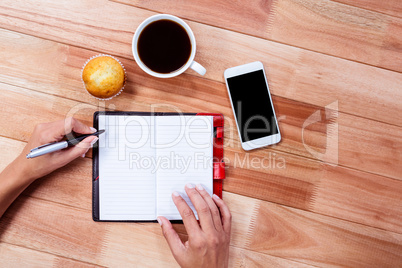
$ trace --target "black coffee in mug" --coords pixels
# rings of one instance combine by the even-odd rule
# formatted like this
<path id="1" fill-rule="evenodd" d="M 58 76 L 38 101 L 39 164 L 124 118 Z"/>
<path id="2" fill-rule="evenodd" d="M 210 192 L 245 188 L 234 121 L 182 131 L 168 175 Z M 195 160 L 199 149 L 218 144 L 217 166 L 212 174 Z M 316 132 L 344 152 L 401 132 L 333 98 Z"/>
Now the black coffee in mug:
<path id="1" fill-rule="evenodd" d="M 173 21 L 165 19 L 152 22 L 143 29 L 138 39 L 138 44 L 137 48 L 139 57 L 144 64 L 150 69 L 155 72 L 164 74 L 173 72 L 179 69 L 186 64 L 190 57 L 192 48 L 190 38 L 184 28 L 179 24 Z"/>

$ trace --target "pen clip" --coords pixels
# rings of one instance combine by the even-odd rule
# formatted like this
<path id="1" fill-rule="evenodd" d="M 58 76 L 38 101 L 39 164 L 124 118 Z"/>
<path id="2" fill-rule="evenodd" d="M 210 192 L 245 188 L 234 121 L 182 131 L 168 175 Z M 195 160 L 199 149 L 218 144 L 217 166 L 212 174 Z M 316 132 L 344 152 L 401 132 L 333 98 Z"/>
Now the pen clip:
<path id="1" fill-rule="evenodd" d="M 32 149 L 29 151 L 32 152 L 41 148 L 43 148 L 56 143 L 58 142 L 50 142 L 52 143 L 48 143 Z"/>

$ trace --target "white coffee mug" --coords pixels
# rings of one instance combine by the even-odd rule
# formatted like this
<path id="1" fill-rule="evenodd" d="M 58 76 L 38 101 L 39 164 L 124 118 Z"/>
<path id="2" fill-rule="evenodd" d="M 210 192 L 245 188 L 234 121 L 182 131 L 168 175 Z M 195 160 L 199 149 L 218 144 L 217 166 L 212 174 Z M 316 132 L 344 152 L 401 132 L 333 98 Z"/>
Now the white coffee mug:
<path id="1" fill-rule="evenodd" d="M 135 32 L 132 43 L 132 50 L 135 60 L 142 70 L 151 75 L 155 77 L 162 78 L 167 78 L 174 77 L 186 71 L 189 67 L 201 75 L 203 75 L 206 73 L 206 69 L 201 65 L 194 60 L 196 49 L 196 44 L 195 37 L 190 27 L 181 19 L 175 16 L 166 14 L 159 14 L 150 17 L 143 21 L 138 27 Z M 138 52 L 138 44 L 139 36 L 146 26 L 153 22 L 159 20 L 170 20 L 177 23 L 183 27 L 186 31 L 189 37 L 191 44 L 191 53 L 189 58 L 187 62 L 180 68 L 172 72 L 168 73 L 159 73 L 152 70 L 145 65 L 140 58 Z"/>

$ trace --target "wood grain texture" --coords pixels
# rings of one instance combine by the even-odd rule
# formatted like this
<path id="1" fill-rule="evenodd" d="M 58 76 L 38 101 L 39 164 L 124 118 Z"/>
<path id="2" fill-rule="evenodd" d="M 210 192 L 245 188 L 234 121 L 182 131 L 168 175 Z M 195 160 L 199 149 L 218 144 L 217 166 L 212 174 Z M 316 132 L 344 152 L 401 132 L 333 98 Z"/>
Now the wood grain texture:
<path id="1" fill-rule="evenodd" d="M 398 0 L 379 1 L 373 0 L 331 0 L 333 1 L 341 3 L 366 9 L 382 13 L 402 18 L 402 2 Z"/>
<path id="2" fill-rule="evenodd" d="M 246 153 L 237 146 L 227 146 L 225 150 L 225 160 L 229 167 L 227 171 L 228 179 L 224 184 L 224 190 L 236 193 L 324 214 L 398 232 L 401 230 L 402 214 L 400 191 L 402 187 L 402 180 L 395 180 L 360 171 L 353 170 L 339 166 L 331 168 L 320 162 L 277 151 L 259 150 L 253 153 Z M 62 98 L 3 84 L 2 94 L 9 111 L 16 115 L 9 128 L 1 131 L 0 135 L 24 138 L 16 132 L 22 128 L 19 122 L 25 118 L 34 111 L 38 112 L 38 117 L 42 115 L 40 120 L 49 121 L 63 118 L 71 108 L 81 105 L 80 103 Z M 60 198 L 68 197 L 70 193 L 74 192 L 77 183 L 71 175 L 66 175 L 73 180 L 70 187 L 61 187 L 58 181 L 49 182 L 53 192 L 57 191 Z M 93 113 L 98 107 L 86 104 L 86 108 L 76 113 L 76 117 L 86 122 L 90 121 Z M 77 165 L 77 171 L 82 172 L 80 178 L 90 178 L 90 160 L 86 166 Z M 71 203 L 83 202 L 90 208 L 90 193 L 86 197 L 82 195 Z M 30 112 L 18 108 L 22 103 L 31 103 Z M 34 128 L 35 122 L 24 124 L 24 132 Z M 69 174 L 68 169 L 63 169 L 60 174 Z M 383 192 L 377 192 L 379 184 L 383 187 Z M 350 198 L 350 192 L 353 192 L 353 202 L 349 202 Z M 354 184 L 368 185 L 365 187 L 355 187 Z M 350 189 L 353 191 L 339 191 L 339 189 Z M 277 164 L 269 162 L 276 158 Z M 383 213 L 393 216 L 381 217 Z M 50 190 L 43 190 L 45 194 Z M 254 166 L 253 162 L 260 163 Z M 328 209 L 329 203 L 333 206 Z M 59 192 L 58 187 L 64 191 Z M 386 194 L 387 200 L 382 195 Z M 317 195 L 323 197 L 317 199 Z"/>
<path id="3" fill-rule="evenodd" d="M 390 23 L 387 30 L 388 34 L 385 40 L 384 41 L 384 48 L 385 48 L 391 51 L 395 51 L 399 53 L 402 49 L 402 33 L 401 35 L 402 29 L 402 21 L 401 19 L 399 20 L 395 20 Z M 392 68 L 397 65 L 401 66 L 401 57 L 388 57 L 385 55 L 383 55 L 380 61 L 385 63 Z"/>
<path id="4" fill-rule="evenodd" d="M 85 208 L 86 204 L 74 204 L 70 202 L 72 197 L 61 200 L 59 193 L 63 187 L 73 189 L 82 188 L 86 193 L 85 200 L 90 204 L 90 181 L 79 186 L 72 185 L 69 177 L 59 173 L 53 178 L 63 182 L 58 188 L 54 188 L 48 184 L 42 183 L 28 189 L 10 208 L 7 213 L 0 221 L 0 241 L 16 244 L 22 247 L 33 248 L 49 253 L 60 255 L 79 260 L 105 266 L 124 266 L 128 264 L 134 264 L 144 267 L 154 267 L 160 265 L 171 267 L 177 267 L 161 232 L 158 224 L 130 223 L 96 223 L 91 220 L 91 209 Z M 248 211 L 255 203 L 252 199 L 244 200 L 233 199 L 230 203 L 234 217 L 232 232 L 232 244 L 244 248 L 250 223 L 254 210 Z M 286 265 L 298 263 L 280 258 L 254 253 L 254 258 L 266 259 Z M 81 181 L 79 174 L 75 169 L 72 173 L 77 181 Z M 76 243 L 83 243 L 80 247 L 72 246 Z M 177 231 L 186 232 L 183 227 Z M 36 196 L 39 198 L 30 198 L 26 196 Z M 48 180 L 50 178 L 43 178 L 42 181 Z M 234 257 L 233 262 L 239 258 Z M 79 233 L 79 238 L 75 235 Z M 91 255 L 86 254 L 91 251 Z"/>
<path id="5" fill-rule="evenodd" d="M 304 268 L 310 267 L 314 267 L 316 266 L 309 265 L 294 261 L 286 260 L 276 257 L 264 254 L 258 253 L 253 251 L 232 247 L 229 253 L 230 254 L 229 261 L 229 267 L 262 267 L 260 266 L 269 267 L 295 267 L 295 268 L 299 267 Z"/>
<path id="6" fill-rule="evenodd" d="M 49 254 L 29 249 L 26 248 L 5 243 L 0 243 L 0 254 L 1 258 L 2 266 L 7 267 L 28 267 L 26 266 L 37 267 L 44 266 L 51 267 L 55 260 L 56 256 Z M 25 257 L 29 254 L 29 258 Z"/>
<path id="7" fill-rule="evenodd" d="M 61 267 L 65 268 L 72 267 L 84 268 L 101 267 L 103 266 L 100 266 L 86 263 L 50 254 L 22 247 L 10 244 L 4 243 L 0 243 L 0 249 L 1 263 L 3 267 Z"/>
<path id="8" fill-rule="evenodd" d="M 70 168 L 70 173 L 57 172 L 39 181 L 25 191 L 24 196 L 19 199 L 0 222 L 0 240 L 18 245 L 101 265 L 110 266 L 123 265 L 129 263 L 140 263 L 145 266 L 157 263 L 166 265 L 174 263 L 157 224 L 93 223 L 90 212 L 91 196 L 90 180 L 83 180 L 80 169 L 76 163 L 65 168 Z M 232 250 L 239 254 L 248 248 L 255 252 L 266 252 L 268 256 L 255 253 L 234 257 L 236 264 L 267 259 L 271 261 L 294 266 L 289 260 L 315 265 L 331 264 L 336 265 L 353 264 L 375 266 L 381 263 L 381 256 L 385 256 L 389 265 L 401 260 L 400 250 L 402 235 L 373 228 L 304 211 L 236 195 L 225 192 L 223 198 L 228 203 L 233 215 Z M 78 191 L 83 202 L 73 202 L 74 196 L 61 194 L 65 191 Z M 87 167 L 85 178 L 90 178 L 90 159 L 77 159 Z M 2 138 L 0 144 L 8 151 L 12 151 L 16 143 L 4 143 Z M 87 241 L 76 249 L 71 245 Z M 381 248 L 381 255 L 372 253 Z M 52 182 L 59 181 L 58 187 L 54 187 Z M 382 192 L 382 196 L 393 196 L 388 193 Z M 177 231 L 186 232 L 181 226 Z M 82 183 L 75 186 L 74 181 Z M 92 255 L 84 254 L 90 250 Z M 334 249 L 340 250 L 335 255 Z M 234 179 L 229 177 L 227 183 Z M 343 206 L 345 213 L 349 210 Z M 8 157 L 2 156 L 2 161 Z M 276 260 L 274 256 L 281 257 Z M 101 251 L 98 245 L 102 245 Z"/>
<path id="9" fill-rule="evenodd" d="M 401 231 L 400 223 L 402 222 L 402 188 L 401 181 L 391 180 L 384 181 L 382 177 L 371 174 L 370 175 L 362 174 L 350 169 L 338 169 L 328 165 L 324 167 L 323 175 L 326 179 L 320 181 L 318 188 L 316 192 L 314 205 L 311 210 L 326 215 L 331 215 L 338 218 L 345 218 L 341 215 L 349 215 L 348 218 L 356 222 L 363 222 L 359 220 L 364 218 L 367 225 L 372 226 L 379 226 L 375 224 L 379 218 L 383 224 L 380 228 L 387 230 L 391 230 L 396 224 Z M 350 194 L 340 194 L 341 191 Z"/>
<path id="10" fill-rule="evenodd" d="M 99 110 L 173 111 L 177 108 L 185 112 L 222 112 L 225 117 L 225 159 L 227 166 L 223 197 L 232 211 L 233 223 L 230 247 L 230 267 L 398 267 L 402 262 L 402 115 L 402 21 L 399 2 L 333 0 L 205 1 L 190 0 L 177 2 L 129 0 L 15 1 L 5 0 L 0 2 L 0 126 L 0 171 L 19 154 L 37 123 L 52 121 L 74 116 L 91 125 L 93 112 Z M 111 267 L 178 267 L 172 256 L 158 224 L 154 223 L 94 223 L 91 218 L 91 153 L 31 184 L 7 211 L 0 221 L 0 266 Z M 226 68 L 260 59 L 265 66 L 283 138 L 279 145 L 248 152 L 242 151 L 223 78 L 223 72 Z M 142 72 L 132 58 L 131 43 L 135 28 L 146 18 L 160 12 L 175 14 L 185 19 L 197 37 L 197 60 L 207 68 L 207 76 L 201 77 L 190 71 L 171 79 L 155 79 Z M 127 69 L 128 81 L 123 94 L 108 102 L 98 101 L 84 91 L 80 78 L 82 65 L 90 57 L 99 53 L 108 53 L 120 58 Z M 183 224 L 173 224 L 181 239 L 188 239 Z"/>
<path id="11" fill-rule="evenodd" d="M 284 207 L 231 194 L 225 192 L 224 199 L 228 202 L 234 216 L 233 223 L 232 244 L 237 247 L 249 248 L 254 251 L 267 253 L 271 255 L 294 260 L 315 265 L 322 265 L 327 262 L 338 265 L 356 263 L 375 266 L 381 263 L 381 256 L 386 256 L 387 263 L 391 265 L 401 258 L 400 251 L 401 235 L 393 234 L 380 230 L 311 213 Z M 4 218 L 1 239 L 10 243 L 16 243 L 29 237 L 38 237 L 46 242 L 49 238 L 45 235 L 50 227 L 52 238 L 52 244 L 47 247 L 35 238 L 28 238 L 35 240 L 34 247 L 51 253 L 65 254 L 62 247 L 55 249 L 54 245 L 64 245 L 64 232 L 70 233 L 69 227 L 76 229 L 78 225 L 94 227 L 97 234 L 90 232 L 91 239 L 102 241 L 101 245 L 107 245 L 99 263 L 105 266 L 135 262 L 140 251 L 137 241 L 151 240 L 151 245 L 142 245 L 145 253 L 148 247 L 154 247 L 163 240 L 158 224 L 116 224 L 107 225 L 107 230 L 99 231 L 106 225 L 93 223 L 90 217 L 90 181 L 81 179 L 82 174 L 79 167 L 74 169 L 69 173 L 56 173 L 43 179 L 27 190 L 24 195 L 35 196 L 40 199 L 29 200 L 23 197 L 24 202 L 16 206 L 23 211 L 12 217 L 7 216 L 4 225 Z M 145 258 L 144 265 L 148 258 L 159 259 L 169 255 L 166 247 L 162 247 Z M 76 190 L 82 198 L 82 202 L 72 202 L 73 196 L 61 199 L 62 192 Z M 322 248 L 334 248 L 344 250 L 335 254 L 330 250 L 324 250 L 329 254 L 324 256 L 318 256 L 312 245 Z M 90 159 L 78 159 L 87 166 L 84 178 L 90 177 Z M 336 202 L 346 197 L 342 195 L 334 200 L 329 199 L 326 193 L 326 199 L 332 207 L 336 207 Z M 30 233 L 32 236 L 18 236 L 18 228 L 28 228 L 23 234 Z M 356 195 L 355 200 L 346 200 L 352 203 L 357 202 L 361 199 L 369 201 L 367 197 Z M 84 261 L 91 261 L 82 256 L 78 256 L 78 251 L 71 257 L 80 259 Z M 43 210 L 55 212 L 42 219 Z M 390 192 L 384 192 L 384 185 L 379 195 L 390 197 Z M 60 182 L 57 188 L 45 180 Z M 360 181 L 354 187 L 359 188 L 368 183 Z M 56 220 L 64 223 L 62 228 L 58 228 L 58 224 L 52 224 Z M 68 243 L 73 243 L 75 231 L 69 237 Z M 69 217 L 85 220 L 84 225 L 75 219 L 71 221 Z M 12 147 L 3 146 L 3 141 L 1 146 L 8 151 L 13 151 Z M 381 255 L 372 253 L 381 247 Z M 21 246 L 33 246 L 25 241 Z M 131 243 L 136 243 L 136 247 L 126 247 Z M 14 226 L 6 224 L 11 218 Z M 361 192 L 371 191 L 366 186 Z M 59 218 L 61 211 L 67 211 L 64 215 Z M 74 181 L 80 181 L 81 185 L 74 185 Z M 37 205 L 25 205 L 26 201 Z M 344 213 L 348 212 L 347 207 L 343 206 Z M 231 182 L 234 178 L 229 177 L 227 182 Z M 104 241 L 99 234 L 105 234 Z M 90 239 L 83 236 L 81 240 Z M 372 203 L 362 206 L 373 206 Z M 368 215 L 357 215 L 362 218 Z M 377 184 L 376 191 L 381 188 Z M 324 189 L 330 189 L 328 184 Z M 383 202 L 382 207 L 388 207 Z M 309 226 L 316 226 L 312 230 Z M 389 242 L 383 244 L 384 239 Z M 356 251 L 360 254 L 351 254 Z M 36 221 L 41 227 L 35 225 Z M 66 251 L 72 252 L 68 247 Z M 345 231 L 339 232 L 339 228 Z M 12 218 L 17 216 L 18 220 Z M 264 255 L 259 257 L 265 259 Z"/>
<path id="12" fill-rule="evenodd" d="M 260 37 L 322 53 L 386 68 L 393 70 L 402 71 L 401 67 L 394 65 L 391 60 L 397 58 L 399 63 L 402 63 L 402 51 L 389 50 L 383 46 L 384 39 L 393 33 L 387 32 L 387 26 L 393 21 L 401 21 L 401 18 L 394 18 L 387 15 L 352 6 L 348 6 L 329 0 L 301 0 L 239 1 L 235 2 L 224 0 L 210 2 L 204 1 L 183 1 L 178 5 L 170 5 L 165 1 L 117 0 L 117 2 L 125 3 L 129 5 L 138 6 L 161 13 L 170 13 L 191 20 L 221 27 L 226 29 Z M 382 56 L 390 60 L 381 61 Z"/>
<path id="13" fill-rule="evenodd" d="M 339 265 L 354 264 L 364 266 L 375 266 L 382 263 L 395 264 L 402 259 L 400 247 L 402 235 L 314 214 L 228 193 L 224 193 L 224 198 L 232 210 L 234 220 L 233 224 L 232 245 L 280 257 L 283 263 L 287 259 L 312 265 L 326 264 Z M 38 249 L 42 251 L 104 266 L 119 266 L 134 263 L 145 267 L 159 265 L 176 267 L 158 224 L 130 223 L 96 223 L 92 221 L 89 211 L 35 198 L 20 197 L 12 206 L 1 220 L 1 241 L 24 247 Z M 382 254 L 372 254 L 380 249 Z M 252 213 L 247 215 L 247 207 Z M 333 252 L 335 247 L 339 252 Z"/>
<path id="14" fill-rule="evenodd" d="M 376 267 L 383 266 L 394 267 L 399 265 L 402 260 L 402 234 L 395 235 L 384 231 L 376 230 L 376 234 L 373 233 L 374 229 L 370 227 L 359 225 L 355 225 L 342 221 L 335 221 L 313 213 L 314 220 L 306 213 L 300 214 L 298 210 L 286 208 L 269 203 L 261 203 L 257 215 L 255 227 L 251 236 L 249 244 L 249 248 L 261 252 L 269 253 L 275 256 L 286 256 L 288 258 L 320 266 Z M 378 239 L 378 235 L 388 237 L 387 243 L 383 243 L 379 244 L 375 242 Z M 327 252 L 323 256 L 322 252 Z M 338 230 L 342 230 L 341 234 Z"/>
<path id="15" fill-rule="evenodd" d="M 244 154 L 236 153 L 227 149 L 224 155 L 229 158 L 227 173 L 228 179 L 224 184 L 224 190 L 238 194 L 257 198 L 334 217 L 394 231 L 400 233 L 402 217 L 402 197 L 400 193 L 402 189 L 401 181 L 390 179 L 385 180 L 383 177 L 372 174 L 358 172 L 348 168 L 334 167 L 318 163 L 314 161 L 307 161 L 291 157 L 285 154 L 276 153 L 274 157 L 278 160 L 285 159 L 286 168 L 272 167 L 268 169 L 254 168 L 250 166 L 241 166 L 235 158 L 244 159 Z M 263 161 L 264 156 L 255 156 L 250 156 L 256 162 Z"/>
<path id="16" fill-rule="evenodd" d="M 317 159 L 318 155 L 313 155 L 311 151 L 321 154 L 328 154 L 318 159 L 327 163 L 337 164 L 394 178 L 401 179 L 402 167 L 402 128 L 335 111 L 330 109 L 298 102 L 280 97 L 273 97 L 281 127 L 283 142 L 274 149 L 306 157 Z M 8 38 L 10 31 L 0 31 L 5 40 L 2 45 L 4 49 L 1 55 L 6 63 L 0 65 L 5 71 L 0 75 L 0 81 L 98 106 L 103 104 L 90 96 L 83 88 L 80 75 L 83 62 L 95 53 L 90 51 L 20 34 L 12 34 L 15 38 Z M 227 96 L 226 88 L 223 83 L 207 80 L 186 74 L 166 81 L 155 80 L 150 77 L 142 77 L 143 73 L 133 61 L 123 59 L 123 63 L 126 68 L 129 79 L 128 83 L 123 93 L 124 98 L 115 98 L 111 104 L 107 104 L 102 107 L 123 110 L 140 110 L 149 111 L 154 104 L 163 104 L 174 105 L 185 112 L 204 111 L 214 111 L 224 113 L 226 120 L 226 146 L 240 148 L 240 144 L 233 116 Z M 17 60 L 22 48 L 29 55 L 30 66 Z M 300 82 L 298 91 L 293 91 L 288 95 L 304 94 L 310 87 Z M 318 112 L 321 119 L 314 123 L 304 127 L 309 117 Z M 336 142 L 338 146 L 338 153 L 327 151 L 328 142 Z M 86 109 L 84 104 L 76 104 L 76 110 L 82 109 L 81 113 L 90 112 L 92 108 Z M 330 134 L 332 127 L 338 127 L 338 133 Z M 316 66 L 320 63 L 311 61 L 310 66 Z M 314 92 L 314 96 L 320 96 L 319 92 Z M 66 115 L 69 109 L 63 109 Z M 37 64 L 42 66 L 38 71 Z M 355 97 L 359 94 L 356 88 Z M 164 106 L 165 110 L 172 107 Z M 35 53 L 38 49 L 42 53 Z M 183 96 L 187 98 L 183 103 Z M 385 128 L 388 134 L 384 135 Z M 380 144 L 381 150 L 377 149 Z M 14 79 L 19 77 L 24 79 Z M 338 91 L 339 87 L 333 91 Z"/>
<path id="17" fill-rule="evenodd" d="M 1 220 L 0 233 L 0 241 L 9 243 L 50 253 L 88 262 L 95 263 L 100 257 L 103 246 L 102 242 L 106 234 L 106 226 L 92 221 L 89 211 L 72 207 L 69 205 L 63 205 L 52 202 L 29 198 L 21 196 L 12 204 L 4 215 Z"/>
<path id="18" fill-rule="evenodd" d="M 197 60 L 207 68 L 206 78 L 223 82 L 223 71 L 227 68 L 257 60 L 262 61 L 266 67 L 271 90 L 274 95 L 280 96 L 323 107 L 338 100 L 340 111 L 401 126 L 401 121 L 397 115 L 402 110 L 398 104 L 402 98 L 402 91 L 398 90 L 402 78 L 401 74 L 297 48 L 194 22 L 188 22 L 197 37 Z M 131 43 L 133 34 L 137 26 L 146 18 L 155 14 L 154 12 L 106 1 L 103 6 L 90 0 L 84 1 L 70 1 L 66 5 L 61 1 L 44 3 L 43 5 L 27 1 L 23 3 L 14 2 L 1 2 L 3 12 L 0 21 L 1 27 L 61 42 L 132 59 Z M 400 23 L 392 23 L 389 29 L 394 35 L 384 38 L 385 46 L 396 53 L 401 50 L 397 42 Z M 93 8 L 88 10 L 86 6 L 98 6 L 113 11 L 113 16 L 108 13 L 102 22 L 98 20 L 99 9 Z M 381 56 L 375 56 L 382 61 L 390 61 L 390 64 L 401 66 L 402 60 L 396 56 Z M 298 88 L 305 83 L 304 89 L 312 90 L 313 94 L 306 94 Z M 310 60 L 317 61 L 318 65 L 307 64 Z"/>

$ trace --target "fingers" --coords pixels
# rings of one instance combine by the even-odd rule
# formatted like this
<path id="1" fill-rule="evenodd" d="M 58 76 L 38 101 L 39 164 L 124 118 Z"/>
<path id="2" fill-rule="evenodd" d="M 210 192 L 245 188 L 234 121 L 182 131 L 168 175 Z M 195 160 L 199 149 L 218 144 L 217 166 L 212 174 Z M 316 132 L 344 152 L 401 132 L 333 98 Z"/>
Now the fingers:
<path id="1" fill-rule="evenodd" d="M 65 158 L 65 162 L 67 163 L 73 160 L 78 157 L 83 155 L 87 153 L 89 149 L 93 147 L 94 143 L 98 141 L 98 137 L 94 136 L 91 136 L 86 138 L 75 146 L 72 147 L 68 149 L 67 150 L 66 152 L 60 151 L 57 153 L 64 153 Z"/>
<path id="2" fill-rule="evenodd" d="M 77 133 L 86 134 L 90 134 L 96 132 L 96 129 L 95 129 L 84 124 L 75 118 L 70 117 L 66 119 L 65 120 L 64 124 L 65 128 L 65 134 L 71 133 L 73 131 Z"/>
<path id="3" fill-rule="evenodd" d="M 193 184 L 188 184 L 185 186 L 185 190 L 196 210 L 199 218 L 202 229 L 207 232 L 216 230 L 215 227 L 214 223 L 212 219 L 211 211 L 209 206 L 204 199 L 196 189 L 195 189 Z"/>
<path id="4" fill-rule="evenodd" d="M 164 217 L 161 216 L 157 218 L 158 222 L 161 226 L 163 233 L 164 236 L 174 256 L 179 256 L 184 251 L 185 247 L 177 233 L 173 228 L 169 220 Z"/>
<path id="5" fill-rule="evenodd" d="M 223 227 L 224 230 L 228 236 L 230 236 L 231 228 L 231 223 L 232 217 L 229 209 L 222 199 L 221 200 L 218 196 L 214 194 L 213 197 L 213 199 L 216 205 L 219 207 L 222 219 Z"/>
<path id="6" fill-rule="evenodd" d="M 173 202 L 174 202 L 182 218 L 187 232 L 189 236 L 196 234 L 201 231 L 201 230 L 192 210 L 188 205 L 185 200 L 181 197 L 179 193 L 175 192 L 172 195 Z"/>
<path id="7" fill-rule="evenodd" d="M 64 136 L 72 132 L 73 131 L 77 133 L 86 134 L 90 134 L 96 132 L 96 129 L 95 129 L 84 124 L 75 118 L 70 117 L 66 119 L 54 122 L 45 124 L 47 127 L 47 131 L 52 132 L 49 134 L 57 140 L 61 140 Z"/>
<path id="8" fill-rule="evenodd" d="M 207 191 L 203 188 L 201 184 L 198 184 L 196 187 L 197 190 L 209 207 L 212 218 L 215 228 L 217 231 L 221 231 L 222 229 L 222 227 L 221 216 L 217 206 Z"/>

